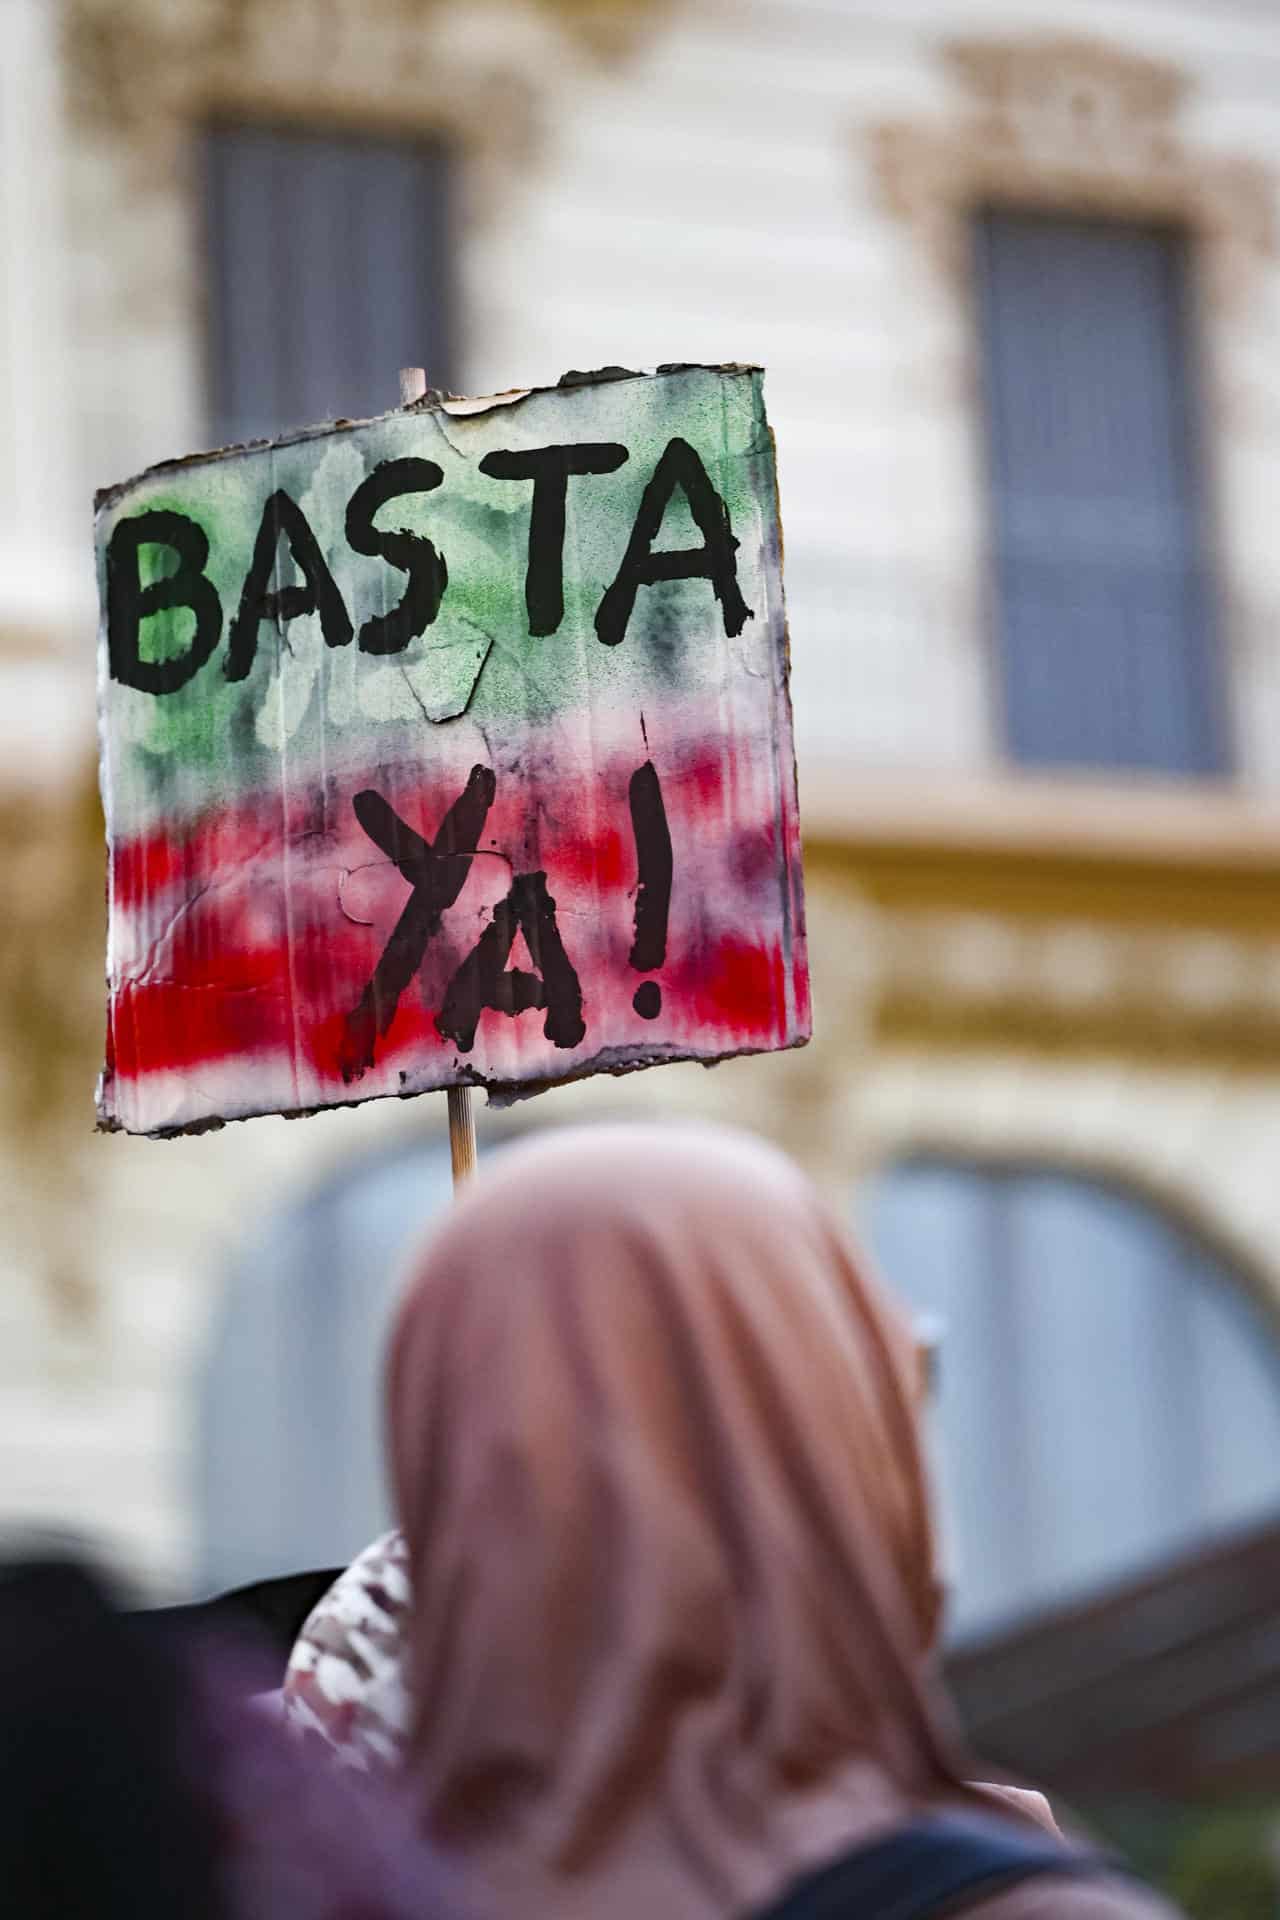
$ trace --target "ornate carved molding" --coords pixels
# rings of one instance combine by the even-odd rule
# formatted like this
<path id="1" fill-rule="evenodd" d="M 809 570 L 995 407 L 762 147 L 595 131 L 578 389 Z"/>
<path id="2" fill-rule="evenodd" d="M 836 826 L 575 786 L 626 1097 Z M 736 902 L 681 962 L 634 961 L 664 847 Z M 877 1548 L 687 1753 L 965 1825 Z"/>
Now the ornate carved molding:
<path id="1" fill-rule="evenodd" d="M 1273 1074 L 1280 1063 L 1280 910 L 1274 888 L 1280 845 L 1266 814 L 1247 832 L 1247 810 L 1225 798 L 1197 802 L 1208 817 L 1179 843 L 1178 822 L 1196 811 L 1193 795 L 1161 805 L 1135 795 L 1113 830 L 1090 839 L 1090 815 L 1102 817 L 1082 791 L 1074 819 L 1054 833 L 1033 792 L 1019 795 L 1007 830 L 957 801 L 954 833 L 932 821 L 927 806 L 898 833 L 890 810 L 878 821 L 870 804 L 839 844 L 824 835 L 821 808 L 806 845 L 809 890 L 816 901 L 855 901 L 864 910 L 859 988 L 866 1001 L 865 1021 L 878 1044 L 928 1044 L 944 1052 L 1014 1045 L 1034 1056 L 1180 1059 Z M 1132 829 L 1146 817 L 1145 841 Z"/>
<path id="2" fill-rule="evenodd" d="M 1007 42 L 964 37 L 944 48 L 944 59 L 996 136 L 1055 144 L 1074 154 L 1083 144 L 1121 154 L 1133 152 L 1160 161 L 1168 156 L 1171 121 L 1190 91 L 1188 78 L 1173 64 L 1132 53 L 1101 41 L 1077 37 L 1056 37 Z"/>
<path id="3" fill-rule="evenodd" d="M 495 176 L 518 177 L 537 143 L 540 99 L 562 68 L 567 47 L 592 56 L 621 55 L 666 12 L 633 0 L 540 0 L 525 10 L 474 0 L 63 0 L 63 31 L 69 107 L 75 123 L 126 161 L 130 191 L 169 183 L 183 130 L 194 120 L 229 113 L 448 134 L 468 153 L 467 214 L 473 216 L 489 202 Z"/>
<path id="4" fill-rule="evenodd" d="M 0 1107 L 5 1145 L 3 1176 L 13 1183 L 9 1222 L 17 1264 L 42 1277 L 60 1322 L 83 1321 L 92 1308 L 92 1260 L 86 1250 L 88 1172 L 84 1154 L 92 1123 L 91 1091 L 101 1052 L 103 1029 L 102 993 L 104 834 L 95 767 L 85 766 L 52 797 L 14 792 L 0 800 L 0 840 L 10 881 L 0 945 Z M 18 1193 L 33 1201 L 18 1205 Z"/>
<path id="5" fill-rule="evenodd" d="M 487 40 L 490 53 L 506 40 L 517 57 L 526 38 L 520 18 L 507 9 L 485 6 L 452 7 L 445 0 L 192 0 L 63 0 L 64 40 L 72 106 L 83 124 L 136 134 L 141 124 L 183 107 L 236 92 L 245 78 L 273 68 L 301 110 L 301 96 L 344 97 L 373 81 L 379 104 L 399 97 L 415 120 L 422 114 L 410 104 L 424 84 L 434 94 L 433 73 L 443 41 L 457 43 L 459 27 L 475 53 Z M 621 53 L 653 20 L 655 10 L 634 0 L 536 0 L 535 13 L 550 25 L 559 25 L 590 53 Z M 474 86 L 487 78 L 483 59 L 471 79 Z M 455 81 L 463 77 L 451 60 Z"/>
<path id="6" fill-rule="evenodd" d="M 129 187 L 168 184 L 175 140 L 185 122 L 232 110 L 287 117 L 351 119 L 375 107 L 377 121 L 433 130 L 486 124 L 476 95 L 494 84 L 496 76 L 477 63 L 460 67 L 447 49 L 437 49 L 426 6 L 411 7 L 400 0 L 374 0 L 363 9 L 325 0 L 307 9 L 287 0 L 196 0 L 173 6 L 162 0 L 68 0 L 65 18 L 67 87 L 73 119 L 129 163 Z M 509 87 L 500 84 L 488 114 L 504 145 L 521 144 L 527 131 L 528 101 L 513 110 Z"/>
<path id="7" fill-rule="evenodd" d="M 1238 293 L 1253 261 L 1276 248 L 1273 184 L 1268 172 L 1253 163 L 1191 148 L 1184 142 L 1177 116 L 1191 86 L 1178 67 L 1087 38 L 1040 38 L 1014 41 L 956 40 L 945 49 L 945 62 L 964 95 L 958 111 L 943 123 L 899 122 L 882 125 L 873 132 L 874 164 L 886 203 L 917 230 L 936 262 L 950 275 L 966 271 L 968 242 L 965 217 L 978 205 L 991 201 L 1185 223 L 1205 245 L 1212 296 Z"/>
<path id="8" fill-rule="evenodd" d="M 1249 940 L 1156 926 L 1112 928 L 1062 921 L 1018 923 L 996 916 L 904 912 L 885 915 L 878 948 L 883 970 L 875 1027 L 882 1038 L 912 1036 L 944 1047 L 1015 1044 L 1036 1055 L 1075 1056 L 1101 1051 L 1116 1057 L 1227 1063 L 1247 1071 L 1273 1074 L 1280 1059 L 1280 941 L 1258 937 Z"/>
<path id="9" fill-rule="evenodd" d="M 573 58 L 621 53 L 665 18 L 667 3 L 647 9 L 637 0 L 539 0 L 519 8 L 499 0 L 60 0 L 67 102 L 78 136 L 71 156 L 73 251 L 83 264 L 97 327 L 108 333 L 151 331 L 176 342 L 190 337 L 200 308 L 199 195 L 192 133 L 203 121 L 234 117 L 444 137 L 458 151 L 456 219 L 471 234 L 517 192 L 539 150 L 545 116 Z"/>

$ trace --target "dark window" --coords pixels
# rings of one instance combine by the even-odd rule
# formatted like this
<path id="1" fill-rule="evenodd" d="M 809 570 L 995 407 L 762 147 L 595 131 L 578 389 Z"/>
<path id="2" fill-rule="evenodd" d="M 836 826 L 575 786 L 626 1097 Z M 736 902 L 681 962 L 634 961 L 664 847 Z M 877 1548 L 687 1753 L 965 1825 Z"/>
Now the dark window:
<path id="1" fill-rule="evenodd" d="M 1224 772 L 1228 757 L 1198 470 L 1187 243 L 1175 229 L 991 211 L 976 221 L 978 299 L 983 351 L 997 622 L 1006 745 L 1017 762 L 1204 774 Z"/>
<path id="2" fill-rule="evenodd" d="M 209 128 L 205 140 L 211 432 L 219 444 L 266 436 L 332 419 L 377 414 L 397 405 L 399 367 L 423 364 L 433 385 L 447 387 L 451 380 L 449 194 L 449 157 L 443 145 L 247 125 Z"/>
<path id="3" fill-rule="evenodd" d="M 955 1625 L 963 1636 L 1105 1588 L 1280 1509 L 1280 1348 L 1274 1326 L 1217 1254 L 1137 1196 L 1063 1171 L 1012 1166 L 994 1169 L 924 1158 L 899 1164 L 876 1182 L 867 1223 L 879 1264 L 912 1309 L 940 1323 L 936 1440 L 945 1532 L 951 1545 Z"/>

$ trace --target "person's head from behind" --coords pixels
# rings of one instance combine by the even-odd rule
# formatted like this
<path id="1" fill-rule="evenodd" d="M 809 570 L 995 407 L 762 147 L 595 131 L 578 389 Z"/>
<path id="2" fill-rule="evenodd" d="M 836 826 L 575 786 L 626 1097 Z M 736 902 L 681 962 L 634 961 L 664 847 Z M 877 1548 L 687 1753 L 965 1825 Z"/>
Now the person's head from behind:
<path id="1" fill-rule="evenodd" d="M 556 1133 L 510 1153 L 482 1177 L 427 1246 L 394 1330 L 388 1379 L 391 1467 L 416 1593 L 409 1655 L 414 1714 L 408 1762 L 435 1833 L 501 1887 L 567 1913 L 577 1892 L 609 1912 L 744 1910 L 771 1897 L 787 1876 L 917 1802 L 962 1789 L 923 1675 L 938 1623 L 938 1588 L 918 1421 L 919 1376 L 911 1333 L 867 1276 L 810 1183 L 780 1154 L 745 1136 L 684 1128 L 621 1127 Z"/>
<path id="2" fill-rule="evenodd" d="M 343 1780 L 253 1705 L 249 1693 L 262 1679 L 258 1648 L 183 1632 L 122 1612 L 100 1577 L 71 1559 L 25 1558 L 0 1569 L 0 1910 L 23 1920 L 440 1920 L 455 1909 L 404 1810 Z"/>
<path id="3" fill-rule="evenodd" d="M 13 1560 L 0 1570 L 0 1875 L 6 1891 L 6 1910 L 30 1920 L 77 1915 L 134 1920 L 178 1914 L 214 1920 L 214 1826 L 199 1799 L 189 1721 L 189 1688 L 176 1645 L 166 1637 L 145 1634 L 120 1615 L 103 1580 L 70 1557 L 46 1555 Z"/>

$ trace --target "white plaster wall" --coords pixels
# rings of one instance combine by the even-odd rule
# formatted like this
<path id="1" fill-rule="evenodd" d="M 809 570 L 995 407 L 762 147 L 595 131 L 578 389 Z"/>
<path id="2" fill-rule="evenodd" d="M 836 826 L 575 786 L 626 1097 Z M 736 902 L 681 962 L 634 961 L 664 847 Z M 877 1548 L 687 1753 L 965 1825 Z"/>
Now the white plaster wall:
<path id="1" fill-rule="evenodd" d="M 676 0 L 621 58 L 594 63 L 517 7 L 442 8 L 421 31 L 441 58 L 519 76 L 532 92 L 533 152 L 474 194 L 460 262 L 465 381 L 476 392 L 554 378 L 568 366 L 727 358 L 762 360 L 779 447 L 801 759 L 977 771 L 997 757 L 979 604 L 983 506 L 966 300 L 882 199 L 872 159 L 874 130 L 890 119 L 947 127 L 966 106 L 940 55 L 956 34 L 1094 33 L 1115 49 L 1183 61 L 1196 82 L 1177 130 L 1205 155 L 1246 158 L 1280 175 L 1280 21 L 1255 6 L 1169 0 L 1045 7 L 1040 0 Z M 140 195 L 122 157 L 99 139 L 75 142 L 69 168 L 77 407 L 72 464 L 81 532 L 90 489 L 203 437 L 198 211 L 188 153 Z M 1280 267 L 1270 259 L 1230 317 L 1214 321 L 1223 375 L 1223 413 L 1211 437 L 1242 772 L 1261 788 L 1280 785 L 1280 586 L 1270 522 L 1280 494 L 1280 382 L 1273 345 L 1280 308 Z M 66 428 L 46 386 L 33 405 Z M 0 552 L 12 516 L 0 500 Z"/>
<path id="2" fill-rule="evenodd" d="M 947 391 L 963 331 L 925 261 L 880 206 L 863 132 L 882 117 L 930 111 L 945 99 L 941 76 L 911 31 L 854 3 L 811 23 L 802 6 L 758 4 L 677 8 L 674 25 L 596 86 L 557 107 L 536 188 L 510 216 L 508 251 L 498 230 L 488 244 L 506 294 L 469 371 L 479 386 L 554 377 L 567 365 L 735 358 L 762 361 L 779 453 L 800 756 L 974 767 L 987 752 L 985 704 L 970 616 L 975 510 L 969 423 Z"/>
<path id="3" fill-rule="evenodd" d="M 64 637 L 69 610 L 67 562 L 76 534 L 71 483 L 71 410 L 68 401 L 70 335 L 67 324 L 63 156 L 53 11 L 40 0 L 6 0 L 0 56 L 0 419 L 0 625 Z"/>
<path id="4" fill-rule="evenodd" d="M 83 671 L 77 673 L 71 654 L 92 622 L 92 558 L 87 552 L 87 511 L 77 499 L 74 477 L 74 337 L 70 323 L 64 128 L 61 109 L 55 10 L 44 0 L 4 0 L 0 56 L 0 764 L 19 778 L 61 776 L 84 737 Z"/>
<path id="5" fill-rule="evenodd" d="M 886 119 L 949 126 L 964 106 L 939 56 L 954 35 L 1096 34 L 1111 48 L 1184 62 L 1195 83 L 1176 131 L 1206 156 L 1248 160 L 1280 175 L 1280 19 L 1264 8 L 1154 0 L 1128 5 L 1080 0 L 1050 10 L 1039 0 L 746 0 L 688 7 L 632 61 L 554 108 L 539 173 L 484 242 L 502 300 L 481 319 L 469 372 L 478 387 L 554 377 L 566 365 L 730 356 L 763 360 L 779 449 L 800 759 L 978 770 L 998 758 L 978 605 L 983 506 L 966 300 L 925 255 L 920 239 L 883 207 L 872 167 L 872 134 Z M 1222 389 L 1211 431 L 1223 595 L 1242 775 L 1262 790 L 1280 786 L 1280 580 L 1270 525 L 1280 494 L 1280 379 L 1274 355 L 1280 272 L 1272 255 L 1231 313 L 1211 318 Z"/>
<path id="6" fill-rule="evenodd" d="M 924 765 L 978 771 L 993 754 L 981 646 L 973 610 L 982 519 L 962 306 L 907 229 L 881 207 L 870 161 L 870 130 L 885 119 L 946 117 L 956 106 L 937 48 L 953 32 L 1095 31 L 1113 43 L 1185 60 L 1198 78 L 1186 128 L 1209 148 L 1280 165 L 1280 13 L 1234 0 L 1022 0 L 676 0 L 670 18 L 615 64 L 594 64 L 516 8 L 508 57 L 533 76 L 539 134 L 528 167 L 507 169 L 463 238 L 464 354 L 473 391 L 554 378 L 568 366 L 728 358 L 761 359 L 779 447 L 801 763 Z M 122 159 L 94 140 L 58 160 L 56 53 L 45 0 L 4 0 L 0 194 L 0 629 L 35 612 L 80 649 L 69 667 L 38 657 L 0 666 L 0 707 L 35 715 L 59 752 L 92 750 L 92 632 L 85 604 L 90 489 L 203 438 L 193 204 L 182 168 L 137 199 Z M 336 1160 L 422 1126 L 429 1102 L 286 1123 L 266 1120 L 186 1143 L 86 1139 L 84 1219 L 59 1223 L 91 1247 L 102 1311 L 81 1327 L 55 1315 L 28 1240 L 6 1255 L 0 1286 L 0 1522 L 48 1518 L 84 1527 L 160 1589 L 180 1587 L 192 1553 L 187 1475 L 198 1367 L 221 1276 L 241 1235 Z M 675 1070 L 550 1096 L 545 1118 L 661 1104 L 724 1113 L 791 1140 L 835 1191 L 882 1155 L 925 1138 L 1120 1157 L 1187 1194 L 1280 1275 L 1280 1233 L 1268 1170 L 1280 1145 L 1280 1102 L 1269 1083 L 1104 1064 L 1053 1069 L 1024 1056 L 892 1056 L 865 1070 L 858 957 L 874 929 L 826 904 L 813 924 L 821 1046 L 804 1057 Z M 1261 789 L 1280 788 L 1280 551 L 1272 521 L 1280 496 L 1280 273 L 1270 262 L 1228 334 L 1240 423 L 1218 449 L 1223 529 L 1240 614 L 1233 641 L 1246 769 Z M 502 8 L 459 8 L 434 30 L 500 58 Z M 15 1191 L 0 1152 L 0 1200 L 38 1223 L 59 1192 Z"/>

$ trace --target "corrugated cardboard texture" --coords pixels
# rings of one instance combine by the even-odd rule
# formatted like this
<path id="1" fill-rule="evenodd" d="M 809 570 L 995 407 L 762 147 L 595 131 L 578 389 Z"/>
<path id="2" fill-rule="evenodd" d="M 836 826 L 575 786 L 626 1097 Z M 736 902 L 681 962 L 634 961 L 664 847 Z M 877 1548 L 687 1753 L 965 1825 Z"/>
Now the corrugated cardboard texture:
<path id="1" fill-rule="evenodd" d="M 788 1047 L 809 1037 L 809 1006 L 774 456 L 757 369 L 674 367 L 643 376 L 616 369 L 484 403 L 428 399 L 377 419 L 167 464 L 98 497 L 102 777 L 109 845 L 108 1043 L 98 1108 L 102 1125 L 154 1135 L 474 1082 L 507 1099 L 582 1074 Z"/>

